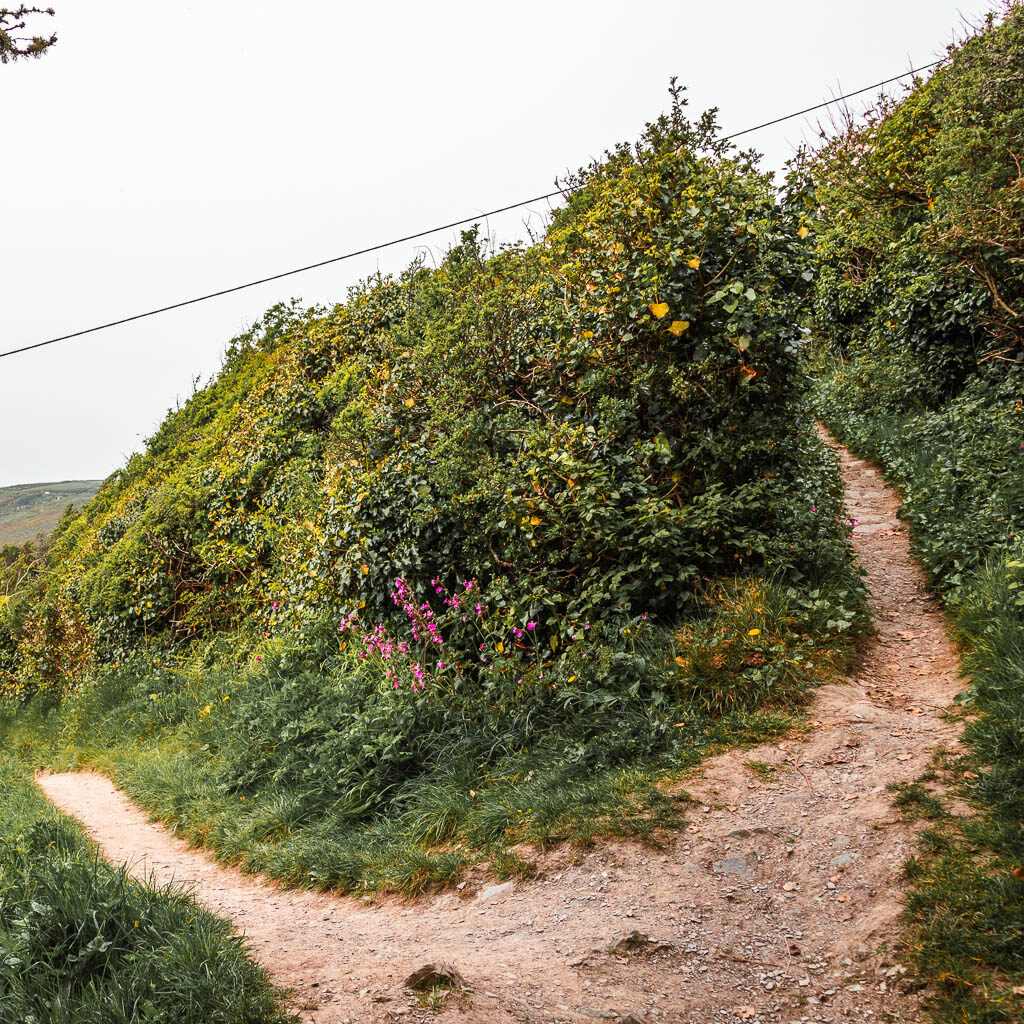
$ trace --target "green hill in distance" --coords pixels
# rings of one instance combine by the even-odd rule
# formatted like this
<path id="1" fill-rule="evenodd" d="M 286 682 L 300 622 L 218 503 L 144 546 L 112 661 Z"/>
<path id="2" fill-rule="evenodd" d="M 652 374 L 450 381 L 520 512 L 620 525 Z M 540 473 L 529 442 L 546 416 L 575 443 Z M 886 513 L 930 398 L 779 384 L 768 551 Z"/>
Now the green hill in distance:
<path id="1" fill-rule="evenodd" d="M 71 504 L 78 506 L 85 504 L 98 492 L 102 480 L 78 480 L 56 482 L 23 484 L 0 488 L 0 547 L 10 544 L 22 544 L 33 539 L 40 533 L 48 534 L 56 526 L 67 507 Z"/>

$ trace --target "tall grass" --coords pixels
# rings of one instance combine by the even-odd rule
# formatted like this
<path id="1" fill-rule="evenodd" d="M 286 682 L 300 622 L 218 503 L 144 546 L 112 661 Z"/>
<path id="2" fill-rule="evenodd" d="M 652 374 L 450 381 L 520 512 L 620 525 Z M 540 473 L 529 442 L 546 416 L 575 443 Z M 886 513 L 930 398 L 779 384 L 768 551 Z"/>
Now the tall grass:
<path id="1" fill-rule="evenodd" d="M 181 889 L 151 887 L 130 878 L 124 867 L 113 867 L 99 860 L 82 833 L 47 804 L 35 788 L 25 766 L 9 756 L 0 756 L 0 1021 L 21 1024 L 138 1024 L 143 1021 L 177 1021 L 183 1024 L 284 1024 L 290 1019 L 264 971 L 248 959 L 244 945 L 227 922 L 214 918 Z"/>
<path id="2" fill-rule="evenodd" d="M 865 623 L 860 580 L 846 563 L 846 579 L 816 588 L 753 578 L 710 587 L 704 613 L 674 635 L 637 619 L 603 641 L 596 626 L 561 663 L 543 659 L 520 679 L 521 689 L 395 690 L 379 665 L 340 645 L 335 628 L 321 639 L 278 645 L 247 665 L 185 666 L 178 671 L 127 663 L 96 678 L 56 706 L 39 697 L 0 723 L 0 737 L 37 763 L 66 767 L 87 764 L 107 770 L 128 793 L 190 842 L 210 849 L 222 860 L 294 885 L 356 892 L 398 891 L 410 894 L 452 885 L 465 864 L 486 859 L 500 872 L 520 844 L 589 843 L 602 836 L 631 836 L 653 843 L 681 821 L 681 803 L 665 795 L 665 782 L 679 777 L 716 749 L 774 738 L 791 728 L 810 687 L 842 670 Z"/>

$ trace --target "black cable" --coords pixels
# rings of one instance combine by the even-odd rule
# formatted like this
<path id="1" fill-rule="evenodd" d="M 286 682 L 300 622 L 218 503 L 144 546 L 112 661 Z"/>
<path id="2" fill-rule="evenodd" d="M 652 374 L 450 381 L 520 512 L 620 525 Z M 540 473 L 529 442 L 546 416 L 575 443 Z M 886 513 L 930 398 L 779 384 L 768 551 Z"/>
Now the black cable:
<path id="1" fill-rule="evenodd" d="M 0 358 L 11 356 L 177 309 L 321 267 L 377 251 L 528 205 L 532 203 L 544 201 L 564 194 L 560 189 L 552 192 L 405 236 L 301 267 L 230 287 L 93 327 L 10 350 L 0 352 Z M 939 64 L 939 60 L 813 106 L 723 137 L 722 141 L 729 141 L 749 133 L 807 114 L 929 69 Z"/>
<path id="2" fill-rule="evenodd" d="M 556 191 L 550 193 L 436 227 L 308 265 L 217 291 L 66 335 L 0 353 L 0 358 L 28 351 L 98 331 L 194 304 L 334 263 L 377 251 L 388 247 L 482 219 L 536 202 L 548 199 L 564 193 Z"/>
<path id="3" fill-rule="evenodd" d="M 725 137 L 724 140 L 730 140 L 754 131 L 762 129 L 802 115 L 807 114 L 891 83 L 932 68 L 943 62 L 942 59 L 909 71 L 905 73 L 843 95 L 836 98 L 791 114 L 763 123 Z"/>

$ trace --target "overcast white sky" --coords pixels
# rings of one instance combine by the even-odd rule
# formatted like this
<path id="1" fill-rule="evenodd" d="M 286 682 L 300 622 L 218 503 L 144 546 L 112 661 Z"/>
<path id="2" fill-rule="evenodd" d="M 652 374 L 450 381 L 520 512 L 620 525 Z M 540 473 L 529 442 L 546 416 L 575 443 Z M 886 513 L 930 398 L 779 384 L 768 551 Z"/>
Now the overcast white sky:
<path id="1" fill-rule="evenodd" d="M 578 166 L 616 141 L 630 139 L 666 106 L 669 77 L 688 85 L 693 113 L 715 104 L 725 131 L 739 130 L 936 59 L 956 33 L 995 4 L 977 0 L 719 0 L 599 0 L 380 2 L 217 0 L 188 5 L 119 0 L 52 0 L 59 45 L 39 61 L 0 66 L 0 351 L 332 256 L 546 192 L 556 174 Z M 106 476 L 143 444 L 170 406 L 216 370 L 226 343 L 275 302 L 294 296 L 323 304 L 344 298 L 346 286 L 376 269 L 399 270 L 417 251 L 410 245 L 0 361 L 0 484 Z M 794 121 L 748 137 L 779 168 L 808 125 Z M 501 240 L 520 236 L 524 214 L 517 211 L 490 224 Z M 440 249 L 455 237 L 450 231 L 429 241 Z"/>

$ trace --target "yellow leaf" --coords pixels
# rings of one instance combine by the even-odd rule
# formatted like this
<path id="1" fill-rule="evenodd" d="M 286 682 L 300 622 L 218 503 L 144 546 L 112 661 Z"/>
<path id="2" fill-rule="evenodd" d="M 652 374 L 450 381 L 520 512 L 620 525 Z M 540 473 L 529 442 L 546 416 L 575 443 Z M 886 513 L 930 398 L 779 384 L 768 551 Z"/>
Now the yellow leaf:
<path id="1" fill-rule="evenodd" d="M 798 230 L 798 234 L 801 239 L 806 238 L 809 232 L 808 228 L 802 225 Z"/>
<path id="2" fill-rule="evenodd" d="M 589 339 L 594 337 L 594 332 L 588 330 L 582 332 L 582 336 Z"/>
<path id="3" fill-rule="evenodd" d="M 760 634 L 761 630 L 757 628 L 753 628 L 748 631 L 748 636 L 756 636 Z"/>
<path id="4" fill-rule="evenodd" d="M 681 666 L 685 666 L 686 660 L 681 656 L 677 656 L 674 661 Z"/>
<path id="5" fill-rule="evenodd" d="M 410 408 L 414 407 L 415 403 L 415 399 L 411 397 L 406 399 L 404 403 L 406 407 Z"/>
<path id="6" fill-rule="evenodd" d="M 660 319 L 668 313 L 669 307 L 667 303 L 662 302 L 658 303 L 653 303 L 648 305 L 651 312 L 655 317 Z"/>
<path id="7" fill-rule="evenodd" d="M 569 677 L 567 681 L 570 683 L 576 680 L 576 677 L 577 676 L 573 675 Z"/>
<path id="8" fill-rule="evenodd" d="M 530 518 L 530 524 L 534 526 L 539 526 L 541 523 L 541 519 L 535 515 Z"/>
<path id="9" fill-rule="evenodd" d="M 701 263 L 700 257 L 696 256 L 687 261 L 688 266 L 693 269 L 698 269 Z"/>
<path id="10" fill-rule="evenodd" d="M 368 574 L 369 572 L 369 566 L 366 564 L 362 564 L 360 567 L 363 574 Z"/>
<path id="11" fill-rule="evenodd" d="M 499 641 L 496 645 L 496 649 L 499 653 L 504 651 L 504 647 L 503 642 Z"/>
<path id="12" fill-rule="evenodd" d="M 676 320 L 666 329 L 671 333 L 678 337 L 690 326 L 689 321 L 680 321 Z"/>

